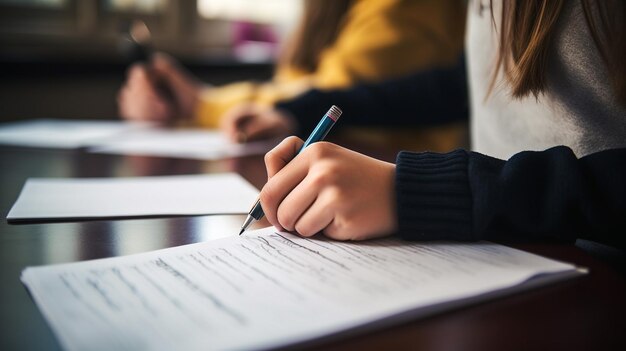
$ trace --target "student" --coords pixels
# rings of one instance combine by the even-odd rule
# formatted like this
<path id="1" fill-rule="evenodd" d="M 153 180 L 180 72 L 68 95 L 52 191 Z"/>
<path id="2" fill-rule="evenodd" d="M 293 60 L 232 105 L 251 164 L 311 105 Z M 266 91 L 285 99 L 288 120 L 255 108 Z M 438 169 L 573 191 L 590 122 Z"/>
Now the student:
<path id="1" fill-rule="evenodd" d="M 306 0 L 302 21 L 279 58 L 277 69 L 272 81 L 263 83 L 239 82 L 220 87 L 205 86 L 180 68 L 172 58 L 157 54 L 150 67 L 151 75 L 157 75 L 160 82 L 170 87 L 176 100 L 172 103 L 158 94 L 145 65 L 135 65 L 129 70 L 128 79 L 118 95 L 119 112 L 123 118 L 133 120 L 149 120 L 166 123 L 176 120 L 187 120 L 206 128 L 241 127 L 239 123 L 231 125 L 224 121 L 225 113 L 229 116 L 247 114 L 251 106 L 271 106 L 278 100 L 288 100 L 312 88 L 327 89 L 348 87 L 360 82 L 376 82 L 436 66 L 452 66 L 462 49 L 465 18 L 465 0 L 426 0 L 414 1 L 392 0 Z M 254 135 L 254 130 L 241 129 L 232 138 L 244 140 L 248 132 Z M 459 131 L 451 131 L 451 138 L 455 138 Z M 276 125 L 277 129 L 290 127 L 285 125 Z"/>
<path id="2" fill-rule="evenodd" d="M 400 152 L 395 165 L 380 161 L 327 142 L 314 143 L 294 159 L 303 141 L 295 137 L 288 138 L 265 156 L 269 179 L 261 193 L 261 202 L 267 218 L 274 226 L 309 236 L 321 231 L 329 237 L 342 240 L 362 240 L 396 233 L 403 238 L 415 240 L 451 239 L 456 240 L 559 240 L 588 239 L 621 248 L 626 248 L 626 237 L 618 234 L 626 227 L 626 36 L 626 4 L 621 1 L 522 0 L 518 1 L 471 2 L 468 11 L 467 57 L 472 111 L 472 140 L 474 152 L 459 150 L 443 154 Z"/>

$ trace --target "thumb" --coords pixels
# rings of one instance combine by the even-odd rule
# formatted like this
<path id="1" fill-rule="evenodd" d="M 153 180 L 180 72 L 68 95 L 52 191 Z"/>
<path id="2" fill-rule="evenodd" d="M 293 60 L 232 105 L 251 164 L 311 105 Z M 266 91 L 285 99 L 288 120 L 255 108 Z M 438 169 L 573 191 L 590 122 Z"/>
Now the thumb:
<path id="1" fill-rule="evenodd" d="M 304 143 L 302 139 L 292 136 L 285 139 L 278 145 L 271 150 L 265 155 L 264 160 L 265 161 L 268 178 L 271 178 L 290 162 L 297 154 Z"/>

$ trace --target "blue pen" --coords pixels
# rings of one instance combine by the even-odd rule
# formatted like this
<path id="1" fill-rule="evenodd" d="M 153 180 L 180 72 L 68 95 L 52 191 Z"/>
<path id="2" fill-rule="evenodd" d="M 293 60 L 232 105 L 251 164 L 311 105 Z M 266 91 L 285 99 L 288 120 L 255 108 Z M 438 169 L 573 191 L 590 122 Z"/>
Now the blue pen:
<path id="1" fill-rule="evenodd" d="M 299 155 L 308 145 L 323 140 L 340 117 L 342 113 L 341 109 L 334 105 L 333 105 L 323 117 L 303 145 L 298 152 Z M 249 212 L 239 234 L 240 235 L 249 227 L 253 220 L 260 220 L 264 215 L 264 213 L 259 198 Z"/>

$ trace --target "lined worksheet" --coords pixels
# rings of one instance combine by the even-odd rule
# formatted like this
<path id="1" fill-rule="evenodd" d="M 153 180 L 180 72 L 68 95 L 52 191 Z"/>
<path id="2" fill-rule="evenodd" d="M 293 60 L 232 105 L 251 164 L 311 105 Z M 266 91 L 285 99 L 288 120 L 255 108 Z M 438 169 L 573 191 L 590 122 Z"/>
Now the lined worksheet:
<path id="1" fill-rule="evenodd" d="M 552 281 L 581 274 L 574 266 L 491 243 L 412 243 L 391 239 L 362 242 L 338 242 L 319 237 L 308 239 L 267 228 L 240 236 L 130 256 L 59 265 L 29 268 L 22 273 L 22 279 L 62 344 L 67 350 L 157 350 L 262 349 L 289 345 L 347 331 L 431 313 L 473 298 L 517 290 L 538 276 Z"/>

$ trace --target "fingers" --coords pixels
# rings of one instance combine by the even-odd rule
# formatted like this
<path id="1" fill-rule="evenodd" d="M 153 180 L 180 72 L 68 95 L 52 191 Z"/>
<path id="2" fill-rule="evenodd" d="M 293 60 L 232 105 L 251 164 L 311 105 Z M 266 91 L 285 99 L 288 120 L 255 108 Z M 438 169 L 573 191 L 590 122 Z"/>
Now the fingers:
<path id="1" fill-rule="evenodd" d="M 292 156 L 296 155 L 297 151 L 290 151 L 294 149 L 303 142 L 294 136 L 285 140 L 266 155 L 266 166 L 271 175 L 267 183 L 261 191 L 260 198 L 266 217 L 271 224 L 277 227 L 282 227 L 277 217 L 277 211 L 279 206 L 286 196 L 304 179 L 308 172 L 309 164 L 307 157 L 297 158 L 290 162 Z"/>
<path id="2" fill-rule="evenodd" d="M 155 53 L 152 58 L 151 63 L 151 67 L 154 72 L 160 79 L 165 81 L 171 86 L 173 91 L 178 94 L 189 95 L 201 85 L 196 79 L 196 78 L 179 65 L 175 59 L 168 55 L 163 53 Z"/>
<path id="3" fill-rule="evenodd" d="M 288 194 L 304 179 L 308 171 L 308 165 L 300 159 L 296 159 L 280 172 L 270 179 L 262 189 L 260 195 L 260 201 L 266 217 L 271 224 L 278 227 L 282 227 L 277 215 L 278 209 L 280 205 Z"/>
<path id="4" fill-rule="evenodd" d="M 241 143 L 247 141 L 247 135 L 242 131 L 242 127 L 246 124 L 249 123 L 253 116 L 250 109 L 250 105 L 246 104 L 242 105 L 239 105 L 233 108 L 224 115 L 221 122 L 220 127 L 228 139 L 233 142 Z"/>
<path id="5" fill-rule="evenodd" d="M 313 177 L 309 175 L 303 181 L 296 185 L 294 189 L 286 196 L 280 204 L 277 210 L 277 219 L 281 226 L 283 228 L 289 231 L 295 230 L 296 223 L 302 215 L 315 201 L 318 195 L 319 188 L 315 187 L 314 181 L 310 181 Z"/>
<path id="6" fill-rule="evenodd" d="M 295 231 L 299 234 L 306 237 L 312 236 L 328 227 L 333 221 L 334 217 L 334 213 L 326 197 L 323 193 L 297 220 L 294 227 Z"/>
<path id="7" fill-rule="evenodd" d="M 287 134 L 281 126 L 275 121 L 268 121 L 257 115 L 258 116 L 250 116 L 239 128 L 239 135 L 244 137 L 246 141 L 251 141 L 267 139 Z"/>
<path id="8" fill-rule="evenodd" d="M 354 152 L 326 142 L 316 142 L 299 155 L 295 156 L 303 143 L 298 138 L 288 138 L 266 156 L 266 164 L 269 180 L 261 192 L 261 202 L 267 218 L 272 225 L 292 231 L 296 231 L 303 236 L 310 236 L 321 231 L 328 237 L 339 240 L 360 240 L 387 235 L 393 232 L 397 226 L 395 212 L 394 186 L 395 166 Z"/>
<path id="9" fill-rule="evenodd" d="M 220 126 L 222 130 L 229 140 L 241 143 L 250 141 L 266 139 L 288 135 L 294 133 L 297 127 L 297 123 L 294 117 L 282 111 L 256 103 L 238 104 L 225 113 Z"/>
<path id="10" fill-rule="evenodd" d="M 160 101 L 158 96 L 147 96 L 144 98 L 148 101 L 140 101 L 126 96 L 134 94 L 122 91 L 118 100 L 118 109 L 121 117 L 132 121 L 147 121 L 159 123 L 165 123 L 169 118 L 172 113 L 168 105 Z"/>
<path id="11" fill-rule="evenodd" d="M 285 139 L 278 145 L 267 153 L 265 156 L 265 161 L 268 177 L 268 179 L 271 178 L 294 158 L 304 143 L 304 141 L 297 137 L 293 136 Z"/>
<path id="12" fill-rule="evenodd" d="M 128 72 L 128 79 L 126 83 L 119 92 L 118 99 L 118 107 L 120 115 L 124 118 L 131 120 L 145 121 L 147 120 L 161 122 L 167 120 L 172 111 L 170 106 L 159 96 L 147 70 L 146 66 L 141 64 L 136 64 L 131 66 Z"/>

